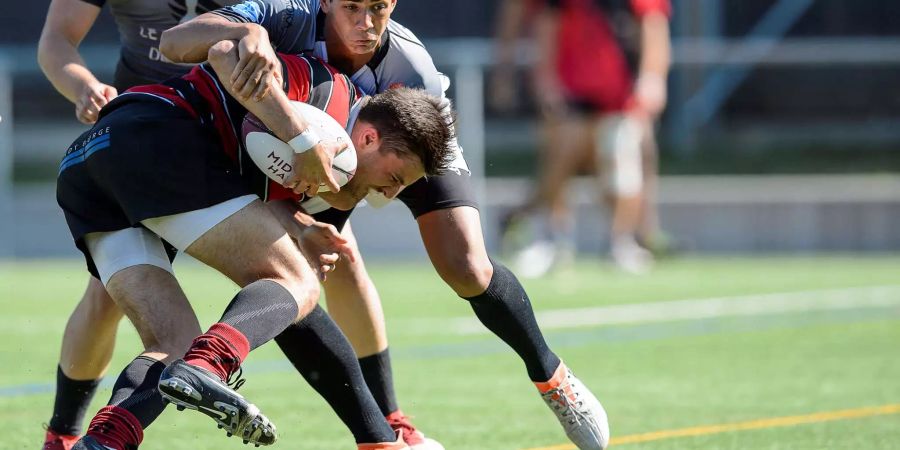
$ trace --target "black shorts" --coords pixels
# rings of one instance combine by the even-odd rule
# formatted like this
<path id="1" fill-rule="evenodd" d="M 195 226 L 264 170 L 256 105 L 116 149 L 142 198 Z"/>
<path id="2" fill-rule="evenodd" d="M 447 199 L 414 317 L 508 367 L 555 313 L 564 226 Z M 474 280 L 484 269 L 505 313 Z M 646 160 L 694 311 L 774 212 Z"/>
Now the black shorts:
<path id="1" fill-rule="evenodd" d="M 213 132 L 180 108 L 148 95 L 132 94 L 118 97 L 104 108 L 97 123 L 71 146 L 61 164 L 58 177 L 57 198 L 74 239 L 82 251 L 84 234 L 95 232 L 109 232 L 139 225 L 142 220 L 202 209 L 238 197 L 252 193 L 234 168 L 234 164 L 224 152 Z"/>
<path id="2" fill-rule="evenodd" d="M 463 206 L 468 206 L 478 209 L 471 183 L 471 178 L 469 174 L 449 171 L 443 174 L 420 179 L 400 192 L 397 198 L 403 202 L 410 210 L 415 218 L 432 211 Z"/>

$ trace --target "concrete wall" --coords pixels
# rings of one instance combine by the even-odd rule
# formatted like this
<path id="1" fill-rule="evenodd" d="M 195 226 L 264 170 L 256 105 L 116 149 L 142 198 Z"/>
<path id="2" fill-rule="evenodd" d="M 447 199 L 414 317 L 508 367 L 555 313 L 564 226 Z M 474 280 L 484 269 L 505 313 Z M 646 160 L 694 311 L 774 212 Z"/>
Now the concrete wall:
<path id="1" fill-rule="evenodd" d="M 670 177 L 662 180 L 660 192 L 660 209 L 664 227 L 686 245 L 688 250 L 701 253 L 732 252 L 889 251 L 900 251 L 900 176 L 774 177 Z M 15 193 L 13 234 L 3 239 L 11 239 L 14 255 L 19 258 L 77 256 L 60 211 L 56 205 L 54 187 L 49 185 L 17 186 Z M 364 253 L 371 258 L 425 258 L 417 227 L 408 210 L 402 204 L 395 203 L 379 211 L 366 207 L 357 209 L 352 222 Z M 571 196 L 577 212 L 577 229 L 579 250 L 586 254 L 596 254 L 606 250 L 606 214 L 593 202 L 594 192 L 592 181 L 581 179 L 574 184 Z M 498 217 L 527 194 L 531 182 L 523 179 L 494 179 L 487 182 L 482 220 L 489 248 L 497 250 Z"/>

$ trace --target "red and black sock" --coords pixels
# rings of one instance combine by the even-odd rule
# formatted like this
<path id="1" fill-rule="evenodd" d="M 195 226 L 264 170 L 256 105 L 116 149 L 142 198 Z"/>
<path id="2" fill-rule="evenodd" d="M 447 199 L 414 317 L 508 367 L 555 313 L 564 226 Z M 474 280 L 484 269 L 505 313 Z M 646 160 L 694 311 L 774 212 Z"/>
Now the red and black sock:
<path id="1" fill-rule="evenodd" d="M 185 358 L 186 362 L 211 370 L 224 380 L 239 367 L 249 352 L 274 338 L 295 321 L 298 314 L 298 305 L 292 294 L 277 282 L 270 280 L 259 280 L 246 286 L 238 292 L 228 306 L 219 322 L 211 327 L 208 332 L 195 339 Z"/>
<path id="2" fill-rule="evenodd" d="M 90 423 L 87 434 L 94 438 L 100 444 L 119 450 L 136 450 L 143 439 L 143 429 L 137 418 L 128 410 L 115 406 L 106 406 L 100 410 Z"/>
<path id="3" fill-rule="evenodd" d="M 494 270 L 492 278 L 485 292 L 477 296 L 466 298 L 482 324 L 505 342 L 520 356 L 525 364 L 530 379 L 535 382 L 549 380 L 561 361 L 549 348 L 537 324 L 530 301 L 523 287 L 513 273 L 503 265 L 491 260 Z"/>

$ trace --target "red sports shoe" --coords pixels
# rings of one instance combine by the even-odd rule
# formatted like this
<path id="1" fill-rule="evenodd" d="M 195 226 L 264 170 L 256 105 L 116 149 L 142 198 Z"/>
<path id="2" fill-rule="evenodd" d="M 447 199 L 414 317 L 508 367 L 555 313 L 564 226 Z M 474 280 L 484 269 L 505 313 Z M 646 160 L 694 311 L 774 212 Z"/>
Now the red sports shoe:
<path id="1" fill-rule="evenodd" d="M 45 441 L 42 447 L 42 450 L 70 450 L 78 440 L 80 436 L 58 434 L 54 431 L 48 428 L 46 432 Z"/>
<path id="2" fill-rule="evenodd" d="M 444 450 L 444 447 L 436 441 L 427 437 L 413 425 L 409 417 L 404 414 L 400 409 L 386 416 L 386 418 L 389 424 L 402 438 L 405 443 L 409 446 L 410 450 Z"/>

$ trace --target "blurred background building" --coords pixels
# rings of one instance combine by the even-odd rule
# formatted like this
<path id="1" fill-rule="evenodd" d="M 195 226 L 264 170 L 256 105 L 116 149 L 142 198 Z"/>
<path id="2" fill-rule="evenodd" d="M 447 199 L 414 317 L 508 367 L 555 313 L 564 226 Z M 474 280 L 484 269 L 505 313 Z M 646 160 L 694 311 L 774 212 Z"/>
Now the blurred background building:
<path id="1" fill-rule="evenodd" d="M 693 252 L 900 251 L 900 15 L 900 3 L 893 0 L 673 0 L 672 33 L 673 57 L 668 106 L 660 125 L 661 170 L 660 207 L 663 226 Z M 76 255 L 54 196 L 54 179 L 62 152 L 84 128 L 74 118 L 72 105 L 56 92 L 39 70 L 35 57 L 36 45 L 49 1 L 20 3 L 17 14 L 0 18 L 0 257 L 35 257 Z M 490 247 L 497 248 L 497 217 L 526 195 L 538 145 L 534 107 L 526 101 L 513 113 L 500 114 L 486 107 L 485 90 L 494 55 L 493 44 L 496 2 L 479 0 L 401 0 L 393 17 L 419 35 L 453 83 L 449 94 L 458 104 L 460 138 L 482 194 L 483 218 Z M 423 257 L 418 239 L 391 239 L 416 234 L 415 225 L 403 205 L 392 205 L 383 211 L 359 210 L 354 219 L 361 246 L 371 255 Z M 585 179 L 574 184 L 571 195 L 578 208 L 577 237 L 582 252 L 599 252 L 606 248 L 606 214 L 594 206 L 592 181 Z M 81 48 L 88 64 L 103 79 L 110 80 L 118 57 L 117 32 L 108 12 L 104 12 Z M 522 79 L 531 54 L 523 40 L 520 55 Z"/>

